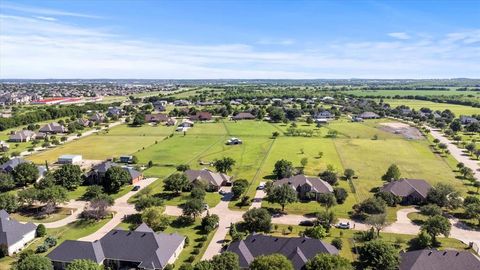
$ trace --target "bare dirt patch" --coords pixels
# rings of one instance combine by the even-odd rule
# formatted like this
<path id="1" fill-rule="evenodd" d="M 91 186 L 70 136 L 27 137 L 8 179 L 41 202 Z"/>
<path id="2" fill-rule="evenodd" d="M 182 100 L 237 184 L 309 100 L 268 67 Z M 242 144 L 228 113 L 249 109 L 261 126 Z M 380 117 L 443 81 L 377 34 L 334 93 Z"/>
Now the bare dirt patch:
<path id="1" fill-rule="evenodd" d="M 422 139 L 423 137 L 422 133 L 416 128 L 404 123 L 396 122 L 390 122 L 388 123 L 380 123 L 380 129 L 388 132 L 401 135 L 408 139 L 417 140 Z"/>

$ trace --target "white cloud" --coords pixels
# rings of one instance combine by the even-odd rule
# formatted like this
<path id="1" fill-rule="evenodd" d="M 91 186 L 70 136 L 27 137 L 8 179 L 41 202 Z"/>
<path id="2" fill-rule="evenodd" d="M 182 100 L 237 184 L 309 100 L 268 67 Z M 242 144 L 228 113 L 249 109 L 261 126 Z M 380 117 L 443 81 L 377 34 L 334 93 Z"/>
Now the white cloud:
<path id="1" fill-rule="evenodd" d="M 277 39 L 263 38 L 258 41 L 257 44 L 264 45 L 279 45 L 286 46 L 295 44 L 295 40 L 291 39 Z"/>
<path id="2" fill-rule="evenodd" d="M 40 8 L 36 7 L 20 5 L 12 3 L 2 1 L 1 3 L 0 1 L 0 7 L 4 10 L 8 10 L 27 13 L 34 14 L 38 14 L 52 16 L 61 16 L 72 17 L 89 18 L 93 18 L 97 19 L 102 18 L 102 17 L 91 14 L 87 14 L 71 12 L 53 9 L 44 8 Z"/>
<path id="3" fill-rule="evenodd" d="M 398 39 L 403 40 L 407 40 L 411 38 L 407 33 L 403 32 L 391 32 L 393 33 L 388 33 L 388 36 Z"/>
<path id="4" fill-rule="evenodd" d="M 53 17 L 39 16 L 35 16 L 34 18 L 47 21 L 57 21 L 57 19 Z"/>
<path id="5" fill-rule="evenodd" d="M 321 44 L 304 45 L 295 43 L 287 48 L 279 47 L 266 51 L 267 45 L 219 43 L 215 45 L 177 44 L 158 41 L 147 41 L 123 36 L 113 32 L 106 28 L 89 28 L 70 25 L 63 22 L 22 16 L 0 15 L 0 78 L 175 78 L 179 79 L 198 78 L 356 78 L 426 78 L 477 77 L 480 72 L 480 48 L 472 42 L 480 29 L 456 33 L 445 34 L 445 36 L 405 40 L 384 41 L 340 42 L 327 41 Z"/>

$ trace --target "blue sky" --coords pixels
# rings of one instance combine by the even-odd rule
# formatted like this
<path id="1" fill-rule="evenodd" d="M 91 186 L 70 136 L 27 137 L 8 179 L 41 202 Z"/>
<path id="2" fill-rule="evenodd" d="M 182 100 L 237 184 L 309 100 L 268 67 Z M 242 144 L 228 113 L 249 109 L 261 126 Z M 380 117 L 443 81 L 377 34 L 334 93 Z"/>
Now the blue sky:
<path id="1" fill-rule="evenodd" d="M 480 73 L 480 1 L 232 1 L 106 1 L 16 1 L 0 0 L 0 78 L 149 78 L 153 79 L 282 78 L 440 78 L 466 77 L 478 78 Z"/>

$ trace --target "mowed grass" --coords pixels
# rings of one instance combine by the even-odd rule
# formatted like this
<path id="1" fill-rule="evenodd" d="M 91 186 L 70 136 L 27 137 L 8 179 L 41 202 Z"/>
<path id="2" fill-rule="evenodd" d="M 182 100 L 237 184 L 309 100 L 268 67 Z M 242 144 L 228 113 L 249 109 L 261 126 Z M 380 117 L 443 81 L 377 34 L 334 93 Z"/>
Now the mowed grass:
<path id="1" fill-rule="evenodd" d="M 383 102 L 390 104 L 391 107 L 396 107 L 402 105 L 404 105 L 416 110 L 423 108 L 429 108 L 432 110 L 438 110 L 442 111 L 446 109 L 450 110 L 457 116 L 461 115 L 465 115 L 480 114 L 480 108 L 476 108 L 469 106 L 442 103 L 438 103 L 427 101 L 420 100 L 394 99 L 387 99 Z"/>
<path id="2" fill-rule="evenodd" d="M 98 160 L 102 160 L 127 154 L 133 154 L 140 150 L 166 138 L 171 132 L 171 128 L 163 126 L 154 126 L 156 127 L 147 126 L 138 128 L 122 125 L 111 128 L 109 131 L 103 131 L 98 134 L 94 134 L 78 140 L 64 144 L 52 149 L 36 153 L 26 158 L 38 164 L 42 164 L 46 161 L 50 163 L 55 162 L 60 155 L 69 154 L 79 154 L 83 156 L 83 159 Z"/>

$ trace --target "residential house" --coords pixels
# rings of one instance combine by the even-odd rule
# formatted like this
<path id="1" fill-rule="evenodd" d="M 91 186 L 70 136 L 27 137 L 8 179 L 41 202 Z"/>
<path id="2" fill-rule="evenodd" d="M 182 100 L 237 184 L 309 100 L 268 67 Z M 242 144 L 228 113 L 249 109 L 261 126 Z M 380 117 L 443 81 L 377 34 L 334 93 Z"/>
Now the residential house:
<path id="1" fill-rule="evenodd" d="M 315 114 L 314 117 L 316 119 L 331 119 L 335 118 L 335 115 L 333 114 L 329 111 L 325 110 L 326 111 L 322 111 Z"/>
<path id="2" fill-rule="evenodd" d="M 285 178 L 278 180 L 274 182 L 274 186 L 288 185 L 297 192 L 299 198 L 304 200 L 313 199 L 313 198 L 318 199 L 321 194 L 329 193 L 333 193 L 333 187 L 327 182 L 317 177 L 310 177 L 303 175 L 296 175 L 289 178 Z"/>
<path id="3" fill-rule="evenodd" d="M 381 189 L 382 192 L 389 192 L 393 194 L 402 198 L 402 203 L 407 204 L 413 204 L 422 203 L 426 201 L 428 192 L 432 189 L 432 186 L 424 180 L 420 179 L 401 179 L 396 181 L 392 181 L 384 185 Z"/>
<path id="4" fill-rule="evenodd" d="M 146 114 L 145 117 L 145 122 L 158 123 L 163 122 L 167 122 L 169 119 L 168 115 L 160 113 L 156 113 L 158 114 Z"/>
<path id="5" fill-rule="evenodd" d="M 233 120 L 248 120 L 255 119 L 255 116 L 249 112 L 241 112 L 232 117 Z"/>
<path id="6" fill-rule="evenodd" d="M 400 261 L 399 270 L 471 270 L 480 270 L 480 259 L 470 251 L 444 250 L 443 251 L 432 249 L 421 249 L 423 250 L 418 250 L 400 253 L 401 260 Z"/>
<path id="7" fill-rule="evenodd" d="M 175 118 L 169 118 L 165 124 L 168 126 L 172 126 L 176 125 L 177 121 Z"/>
<path id="8" fill-rule="evenodd" d="M 118 117 L 122 115 L 123 114 L 123 110 L 121 108 L 117 107 L 109 107 L 107 111 L 107 115 L 112 116 L 116 116 Z"/>
<path id="9" fill-rule="evenodd" d="M 85 127 L 89 126 L 90 122 L 89 120 L 82 118 L 78 118 L 76 122 L 80 125 L 84 127 Z"/>
<path id="10" fill-rule="evenodd" d="M 37 134 L 36 132 L 29 130 L 19 130 L 21 131 L 16 131 L 11 133 L 9 139 L 10 142 L 28 142 L 38 138 L 37 137 L 37 135 L 39 135 L 38 137 L 42 137 L 44 134 Z"/>
<path id="11" fill-rule="evenodd" d="M 0 245 L 5 245 L 7 248 L 9 257 L 10 256 L 22 250 L 26 245 L 26 244 L 34 239 L 36 235 L 36 230 L 37 226 L 32 223 L 21 223 L 15 220 L 11 219 L 9 215 L 5 210 L 1 209 L 0 212 Z"/>
<path id="12" fill-rule="evenodd" d="M 101 123 L 105 121 L 105 116 L 97 112 L 93 114 L 89 117 L 90 122 L 91 121 L 97 123 Z"/>
<path id="13" fill-rule="evenodd" d="M 0 171 L 7 173 L 9 173 L 13 171 L 18 165 L 26 162 L 28 162 L 21 158 L 16 157 L 14 158 L 13 158 L 1 165 L 0 166 Z"/>
<path id="14" fill-rule="evenodd" d="M 466 125 L 473 123 L 475 123 L 479 122 L 476 118 L 468 116 L 462 115 L 461 117 L 460 115 L 460 120 L 461 124 Z"/>
<path id="15" fill-rule="evenodd" d="M 140 172 L 130 167 L 126 166 L 120 166 L 114 162 L 106 161 L 92 167 L 92 169 L 87 174 L 87 183 L 92 184 L 100 184 L 102 183 L 108 169 L 115 166 L 121 167 L 128 172 L 128 173 L 130 177 L 130 184 L 134 184 L 138 182 L 143 179 L 143 174 Z"/>
<path id="16" fill-rule="evenodd" d="M 82 156 L 80 155 L 62 155 L 58 158 L 57 163 L 60 164 L 77 164 L 82 162 Z"/>
<path id="17" fill-rule="evenodd" d="M 40 132 L 48 134 L 67 133 L 68 133 L 68 129 L 62 125 L 58 124 L 60 123 L 53 122 L 46 125 L 45 125 L 39 129 Z"/>
<path id="18" fill-rule="evenodd" d="M 178 234 L 156 233 L 145 224 L 141 224 L 136 230 L 132 231 L 117 229 L 112 230 L 100 239 L 93 242 L 70 240 L 65 241 L 49 253 L 47 256 L 52 261 L 55 270 L 64 270 L 73 260 L 82 259 L 89 259 L 106 268 L 114 270 L 127 269 L 138 269 L 159 270 L 163 269 L 169 264 L 173 264 L 177 259 L 184 247 L 186 238 Z"/>
<path id="19" fill-rule="evenodd" d="M 180 122 L 179 127 L 186 128 L 192 127 L 194 126 L 194 122 L 186 119 L 183 119 L 181 123 Z"/>
<path id="20" fill-rule="evenodd" d="M 381 117 L 377 114 L 373 112 L 364 112 L 357 116 L 362 119 L 377 119 Z"/>
<path id="21" fill-rule="evenodd" d="M 208 121 L 212 120 L 212 114 L 209 112 L 197 112 L 196 114 L 189 117 L 190 120 L 195 121 Z"/>
<path id="22" fill-rule="evenodd" d="M 133 156 L 129 155 L 130 156 L 120 156 L 119 159 L 121 163 L 132 163 L 133 159 Z"/>
<path id="23" fill-rule="evenodd" d="M 238 255 L 240 267 L 242 269 L 248 269 L 250 264 L 256 257 L 264 255 L 279 254 L 283 255 L 292 262 L 292 264 L 295 270 L 301 270 L 309 259 L 320 253 L 324 253 L 333 255 L 337 255 L 339 252 L 337 248 L 330 244 L 320 240 L 306 237 L 277 237 L 260 234 L 249 234 L 244 240 L 234 241 L 227 247 L 226 251 L 232 252 Z"/>
<path id="24" fill-rule="evenodd" d="M 231 181 L 231 177 L 225 174 L 221 173 L 214 172 L 210 170 L 206 169 L 200 170 L 188 170 L 184 172 L 188 180 L 192 183 L 196 181 L 199 181 L 207 185 L 207 190 L 214 191 L 218 190 L 222 186 L 228 185 Z"/>
<path id="25" fill-rule="evenodd" d="M 190 102 L 187 100 L 176 100 L 173 102 L 174 106 L 186 106 L 190 105 Z"/>

